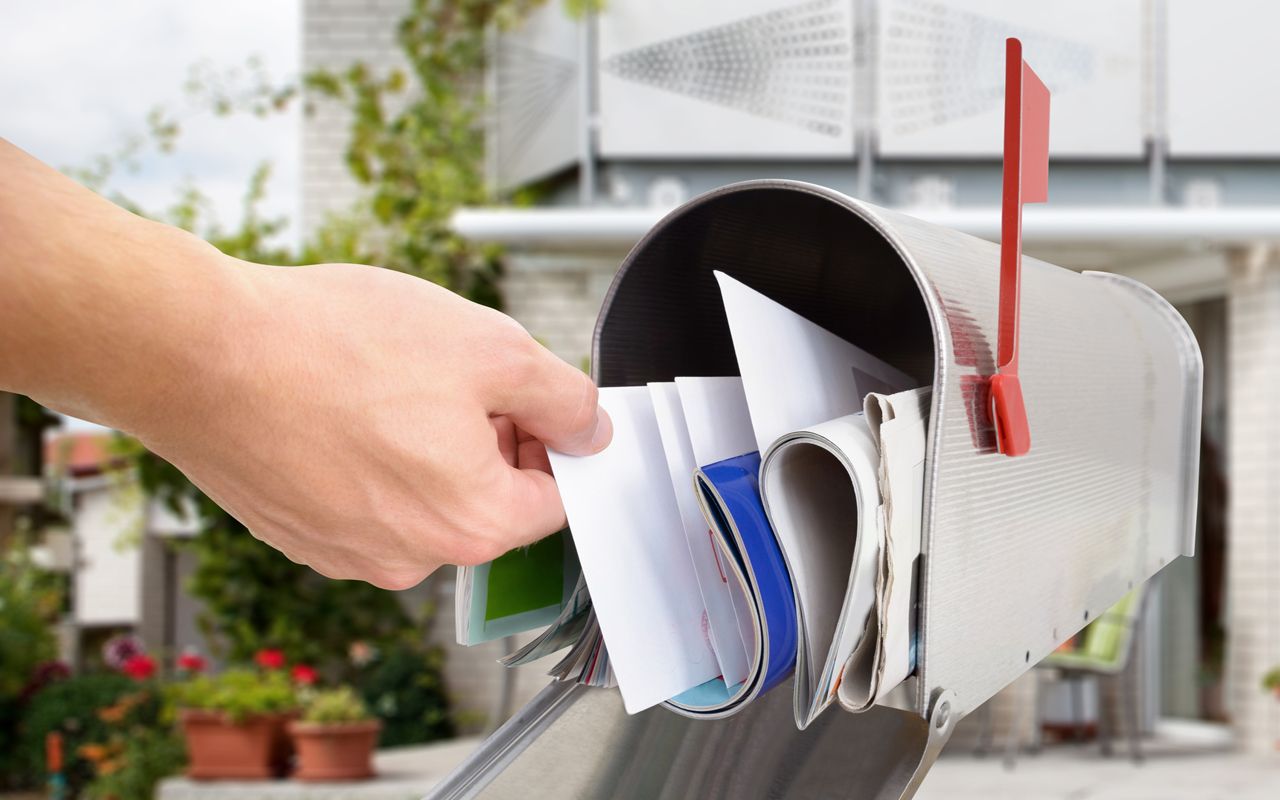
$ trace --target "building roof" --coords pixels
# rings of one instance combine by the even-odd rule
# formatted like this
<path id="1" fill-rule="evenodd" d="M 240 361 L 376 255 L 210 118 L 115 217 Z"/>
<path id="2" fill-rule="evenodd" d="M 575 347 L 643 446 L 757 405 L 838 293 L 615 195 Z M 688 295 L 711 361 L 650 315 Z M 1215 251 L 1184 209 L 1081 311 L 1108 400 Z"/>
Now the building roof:
<path id="1" fill-rule="evenodd" d="M 44 456 L 47 474 L 56 477 L 88 477 L 101 474 L 107 471 L 124 467 L 127 460 L 111 445 L 115 434 L 91 432 L 83 433 L 58 433 L 46 439 Z"/>

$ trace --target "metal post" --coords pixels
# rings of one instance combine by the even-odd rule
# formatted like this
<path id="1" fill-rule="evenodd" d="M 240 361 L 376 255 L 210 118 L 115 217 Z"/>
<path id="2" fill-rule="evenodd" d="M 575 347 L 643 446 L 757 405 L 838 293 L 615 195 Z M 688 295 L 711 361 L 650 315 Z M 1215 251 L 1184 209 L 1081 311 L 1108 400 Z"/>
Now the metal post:
<path id="1" fill-rule="evenodd" d="M 1168 145 L 1167 123 L 1168 56 L 1166 0 L 1153 0 L 1150 6 L 1150 58 L 1149 65 L 1151 85 L 1150 134 L 1148 141 L 1149 175 L 1149 198 L 1152 205 L 1165 205 L 1168 201 L 1167 157 Z"/>
<path id="2" fill-rule="evenodd" d="M 856 190 L 858 198 L 869 201 L 874 200 L 874 178 L 875 118 L 876 113 L 874 70 L 875 59 L 874 46 L 875 8 L 871 0 L 858 0 L 855 10 L 854 97 L 854 120 L 856 136 L 857 177 Z"/>
<path id="3" fill-rule="evenodd" d="M 593 206 L 596 199 L 596 144 L 597 124 L 594 101 L 595 85 L 595 28 L 596 16 L 593 11 L 587 11 L 580 25 L 579 38 L 579 100 L 580 130 L 579 203 L 583 206 Z"/>

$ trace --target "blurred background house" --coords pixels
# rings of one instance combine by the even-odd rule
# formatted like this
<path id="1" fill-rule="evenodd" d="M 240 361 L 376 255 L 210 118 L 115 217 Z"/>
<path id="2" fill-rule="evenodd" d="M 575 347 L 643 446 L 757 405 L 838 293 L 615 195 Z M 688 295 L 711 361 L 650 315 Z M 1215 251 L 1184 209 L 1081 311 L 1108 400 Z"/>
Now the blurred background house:
<path id="1" fill-rule="evenodd" d="M 1169 566 L 1152 589 L 1133 669 L 1140 670 L 1141 720 L 1147 730 L 1166 719 L 1228 721 L 1239 745 L 1268 752 L 1280 736 L 1280 705 L 1258 689 L 1263 673 L 1280 659 L 1280 427 L 1272 410 L 1280 406 L 1280 154 L 1280 115 L 1267 100 L 1280 86 L 1269 42 L 1280 21 L 1280 9 L 1267 3 L 1231 0 L 1209 4 L 1163 0 L 1098 0 L 1049 4 L 996 0 L 758 0 L 690 4 L 661 0 L 609 0 L 602 11 L 576 19 L 555 2 L 545 5 L 514 30 L 495 32 L 485 87 L 492 101 L 487 126 L 487 175 L 500 196 L 535 196 L 533 208 L 473 208 L 458 213 L 455 227 L 469 238 L 506 245 L 504 308 L 570 363 L 586 365 L 596 311 L 619 263 L 636 240 L 666 211 L 701 192 L 732 181 L 778 177 L 807 180 L 991 239 L 998 238 L 1004 37 L 1021 36 L 1030 61 L 1053 92 L 1051 204 L 1026 211 L 1026 249 L 1033 255 L 1070 268 L 1115 271 L 1141 279 L 1175 303 L 1196 330 L 1206 361 L 1199 554 Z M 359 62 L 384 71 L 401 65 L 394 32 L 406 0 L 304 0 L 303 69 L 342 67 Z M 341 107 L 318 100 L 303 124 L 302 227 L 308 231 L 359 196 L 342 163 L 348 127 Z M 448 675 L 460 704 L 491 709 L 502 680 L 516 680 L 515 703 L 543 682 L 535 669 L 508 676 L 492 663 L 498 644 L 450 653 Z M 996 705 L 996 729 L 1028 736 L 1027 691 L 1015 685 Z M 1043 714 L 1070 725 L 1069 703 L 1052 689 Z M 432 579 L 444 612 L 452 601 L 451 575 Z"/>
<path id="2" fill-rule="evenodd" d="M 196 623 L 199 607 L 193 598 L 181 591 L 182 580 L 191 572 L 193 555 L 173 546 L 173 542 L 196 535 L 200 527 L 194 514 L 176 514 L 164 504 L 146 496 L 139 487 L 137 477 L 111 434 L 85 431 L 58 433 L 45 440 L 44 471 L 63 522 L 45 534 L 43 547 L 37 554 L 49 568 L 66 573 L 66 614 L 60 635 L 61 655 L 72 668 L 82 669 L 99 656 L 104 641 L 117 634 L 136 634 L 163 652 L 174 652 L 201 639 Z"/>

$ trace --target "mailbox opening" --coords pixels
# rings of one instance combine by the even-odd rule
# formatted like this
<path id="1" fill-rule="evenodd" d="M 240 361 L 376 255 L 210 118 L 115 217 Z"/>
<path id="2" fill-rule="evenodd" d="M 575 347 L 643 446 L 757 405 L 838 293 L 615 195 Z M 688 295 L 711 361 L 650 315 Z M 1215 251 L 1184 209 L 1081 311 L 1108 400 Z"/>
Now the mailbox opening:
<path id="1" fill-rule="evenodd" d="M 901 255 L 885 234 L 845 205 L 798 185 L 750 184 L 709 195 L 664 219 L 627 257 L 605 301 L 597 327 L 594 370 L 601 386 L 641 385 L 682 375 L 718 376 L 739 374 L 731 339 L 713 269 L 723 271 L 801 315 L 929 385 L 933 383 L 935 356 L 931 321 L 917 281 Z"/>

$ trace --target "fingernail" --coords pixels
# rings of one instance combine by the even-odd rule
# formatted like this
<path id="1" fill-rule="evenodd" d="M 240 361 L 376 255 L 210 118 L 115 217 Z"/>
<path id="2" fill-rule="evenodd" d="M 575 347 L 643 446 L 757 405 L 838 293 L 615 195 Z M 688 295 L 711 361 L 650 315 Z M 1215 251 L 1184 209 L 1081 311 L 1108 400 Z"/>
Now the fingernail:
<path id="1" fill-rule="evenodd" d="M 611 441 L 613 433 L 613 427 L 611 419 L 604 408 L 599 408 L 597 426 L 593 435 L 591 443 L 591 451 L 594 453 L 599 452 L 605 448 Z"/>

